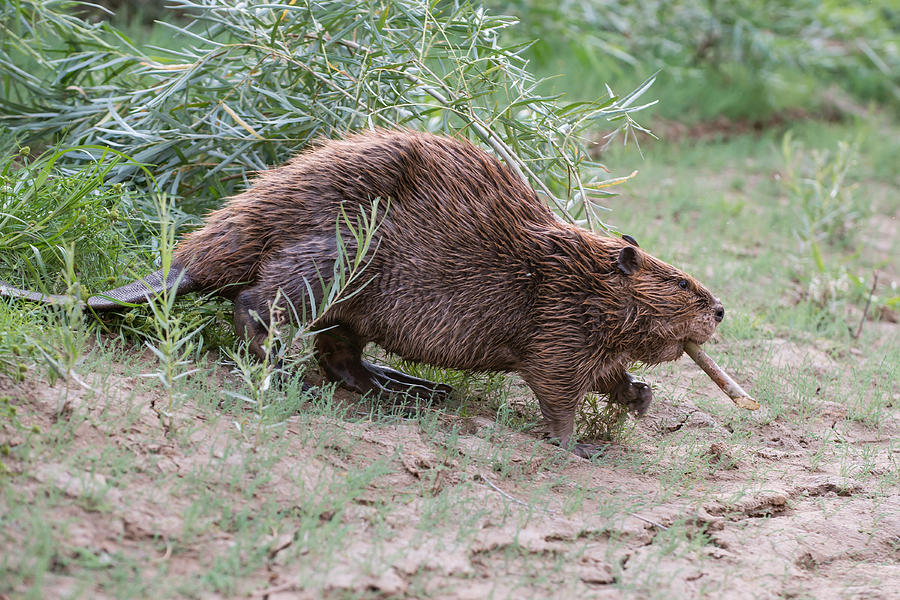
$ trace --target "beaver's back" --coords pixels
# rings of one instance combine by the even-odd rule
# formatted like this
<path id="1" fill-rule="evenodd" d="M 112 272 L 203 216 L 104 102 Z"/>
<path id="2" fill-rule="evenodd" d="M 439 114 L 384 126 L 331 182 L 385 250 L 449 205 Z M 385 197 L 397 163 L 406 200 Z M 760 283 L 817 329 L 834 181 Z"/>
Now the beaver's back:
<path id="1" fill-rule="evenodd" d="M 188 235 L 178 246 L 177 257 L 204 289 L 212 290 L 231 285 L 231 293 L 256 281 L 261 264 L 280 249 L 301 245 L 309 237 L 333 236 L 342 208 L 352 218 L 371 207 L 373 198 L 381 198 L 381 206 L 390 206 L 378 232 L 380 244 L 375 260 L 380 266 L 385 294 L 395 289 L 398 295 L 409 278 L 432 285 L 463 267 L 477 254 L 485 266 L 503 266 L 519 252 L 523 228 L 551 225 L 555 218 L 527 184 L 489 155 L 469 143 L 428 134 L 379 130 L 325 143 L 298 156 L 282 166 L 262 173 L 248 190 L 230 199 L 224 207 L 210 214 L 205 227 Z"/>
<path id="2" fill-rule="evenodd" d="M 363 277 L 369 283 L 349 301 L 334 306 L 330 318 L 351 326 L 360 336 L 410 360 L 463 369 L 515 370 L 531 329 L 530 316 L 540 281 L 536 262 L 543 253 L 540 241 L 543 232 L 559 227 L 553 215 L 527 184 L 489 155 L 467 143 L 424 134 L 386 134 L 355 148 L 363 157 L 339 161 L 334 182 L 342 197 L 364 199 L 366 192 L 391 201 L 377 232 L 377 248 Z M 361 162 L 372 165 L 356 177 L 344 175 Z M 327 222 L 327 233 L 333 236 L 334 222 Z M 356 140 L 338 143 L 350 149 Z"/>

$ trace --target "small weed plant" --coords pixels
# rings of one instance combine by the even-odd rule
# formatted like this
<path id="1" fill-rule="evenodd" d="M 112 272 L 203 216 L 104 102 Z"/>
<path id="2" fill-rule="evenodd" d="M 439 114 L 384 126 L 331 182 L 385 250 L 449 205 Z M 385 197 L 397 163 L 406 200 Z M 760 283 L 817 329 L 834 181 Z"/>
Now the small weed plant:
<path id="1" fill-rule="evenodd" d="M 855 164 L 858 144 L 839 140 L 836 151 L 818 150 L 807 150 L 793 139 L 792 132 L 787 132 L 782 140 L 782 152 L 785 163 L 783 182 L 796 216 L 796 234 L 808 250 L 817 270 L 825 271 L 826 267 L 822 252 L 822 243 L 830 247 L 848 250 L 854 249 L 860 221 L 865 217 L 864 208 L 854 197 L 858 186 L 852 180 L 852 172 Z"/>
<path id="2" fill-rule="evenodd" d="M 576 416 L 576 431 L 578 440 L 593 441 L 608 441 L 620 439 L 627 426 L 628 420 L 628 410 L 626 406 L 618 404 L 596 394 L 588 394 L 579 406 Z"/>
<path id="3" fill-rule="evenodd" d="M 850 257 L 858 252 L 861 224 L 869 215 L 868 207 L 856 197 L 857 184 L 854 180 L 854 169 L 859 144 L 839 140 L 836 150 L 808 150 L 794 140 L 790 131 L 782 139 L 782 152 L 785 165 L 782 182 L 794 215 L 794 232 L 799 244 L 797 279 L 803 284 L 802 297 L 823 313 L 835 313 L 841 304 L 848 301 L 870 303 L 875 289 L 875 281 L 852 271 L 848 266 Z"/>
<path id="4" fill-rule="evenodd" d="M 355 211 L 342 210 L 336 225 L 336 256 L 331 273 L 320 273 L 317 281 L 304 280 L 303 297 L 296 303 L 280 289 L 270 304 L 268 315 L 251 314 L 267 333 L 262 345 L 265 355 L 261 360 L 250 352 L 248 341 L 242 341 L 236 350 L 226 349 L 225 353 L 234 365 L 233 372 L 244 385 L 242 392 L 226 391 L 226 395 L 243 402 L 252 412 L 257 440 L 263 425 L 274 381 L 302 371 L 301 360 L 288 360 L 288 352 L 298 347 L 308 349 L 312 336 L 322 331 L 319 323 L 330 308 L 350 298 L 367 285 L 366 272 L 368 260 L 377 249 L 375 234 L 390 204 L 375 197 L 369 210 L 361 207 Z M 248 435 L 246 418 L 233 423 L 244 436 Z M 300 352 L 302 358 L 310 358 L 311 352 Z"/>
<path id="5" fill-rule="evenodd" d="M 61 417 L 68 413 L 70 389 L 73 382 L 90 391 L 95 391 L 76 371 L 82 355 L 87 336 L 87 328 L 83 319 L 83 305 L 81 301 L 81 287 L 75 276 L 75 257 L 74 246 L 60 250 L 65 260 L 66 301 L 55 307 L 58 325 L 49 328 L 47 339 L 32 339 L 34 346 L 48 367 L 51 379 L 58 377 L 65 381 L 64 393 L 57 407 L 56 416 Z"/>
<path id="6" fill-rule="evenodd" d="M 167 435 L 173 434 L 175 425 L 175 404 L 180 397 L 177 391 L 177 382 L 199 370 L 189 368 L 191 363 L 188 359 L 197 347 L 196 339 L 206 322 L 198 324 L 186 321 L 175 307 L 179 277 L 173 287 L 164 286 L 156 296 L 148 296 L 148 305 L 153 317 L 150 321 L 153 339 L 144 342 L 159 361 L 157 370 L 143 376 L 157 378 L 165 390 L 165 407 L 158 407 L 154 401 L 151 405 L 159 418 Z M 175 231 L 172 223 L 170 201 L 163 193 L 157 195 L 159 234 L 158 238 L 161 263 L 162 281 L 169 282 L 175 243 Z"/>

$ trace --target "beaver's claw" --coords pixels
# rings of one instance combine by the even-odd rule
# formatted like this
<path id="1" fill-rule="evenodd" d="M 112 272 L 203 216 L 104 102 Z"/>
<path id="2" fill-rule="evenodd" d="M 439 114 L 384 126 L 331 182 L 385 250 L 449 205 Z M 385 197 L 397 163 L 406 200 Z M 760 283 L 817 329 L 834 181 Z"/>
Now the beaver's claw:
<path id="1" fill-rule="evenodd" d="M 645 414 L 653 398 L 652 391 L 649 385 L 641 381 L 635 379 L 628 373 L 627 378 L 618 385 L 610 396 L 611 401 L 627 406 L 630 412 L 638 416 Z"/>

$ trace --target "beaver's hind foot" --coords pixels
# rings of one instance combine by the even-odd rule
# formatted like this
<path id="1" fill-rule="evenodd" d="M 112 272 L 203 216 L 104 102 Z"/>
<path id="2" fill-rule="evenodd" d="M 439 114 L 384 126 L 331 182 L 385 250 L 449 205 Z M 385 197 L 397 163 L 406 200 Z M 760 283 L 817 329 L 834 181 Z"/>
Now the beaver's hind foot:
<path id="1" fill-rule="evenodd" d="M 411 376 L 395 369 L 362 361 L 362 367 L 368 371 L 370 380 L 380 392 L 388 394 L 396 394 L 441 400 L 447 399 L 454 389 L 450 386 Z"/>

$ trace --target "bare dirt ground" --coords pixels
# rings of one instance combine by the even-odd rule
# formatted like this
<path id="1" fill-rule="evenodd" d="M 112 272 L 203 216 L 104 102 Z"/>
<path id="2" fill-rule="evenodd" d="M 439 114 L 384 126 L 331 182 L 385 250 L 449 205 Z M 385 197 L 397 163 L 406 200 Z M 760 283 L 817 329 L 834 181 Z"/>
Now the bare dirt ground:
<path id="1" fill-rule="evenodd" d="M 0 441 L 13 450 L 4 460 L 8 482 L 0 510 L 10 516 L 0 541 L 4 572 L 18 575 L 0 588 L 9 598 L 35 594 L 44 597 L 190 597 L 319 598 L 323 597 L 472 598 L 749 598 L 886 599 L 900 597 L 900 390 L 889 388 L 886 410 L 875 422 L 865 418 L 843 378 L 865 360 L 853 352 L 827 352 L 814 342 L 774 339 L 711 345 L 709 350 L 751 390 L 764 378 L 775 391 L 759 390 L 764 407 L 754 414 L 740 411 L 686 358 L 647 374 L 657 397 L 649 415 L 592 462 L 575 458 L 538 440 L 535 435 L 500 427 L 492 416 L 457 417 L 436 409 L 417 419 L 351 419 L 321 410 L 297 414 L 261 432 L 238 432 L 234 410 L 225 416 L 188 398 L 177 405 L 175 434 L 167 438 L 150 403 L 160 393 L 134 370 L 118 365 L 112 374 L 85 376 L 96 392 L 73 387 L 68 407 L 58 416 L 63 387 L 32 376 L 22 384 L 0 379 L 0 395 L 15 399 L 20 427 L 3 422 Z M 885 341 L 900 333 L 897 324 L 869 323 Z M 235 387 L 228 374 L 219 368 L 212 386 Z M 757 358 L 754 366 L 737 362 L 744 351 Z M 337 405 L 356 402 L 352 395 L 337 392 Z"/>

